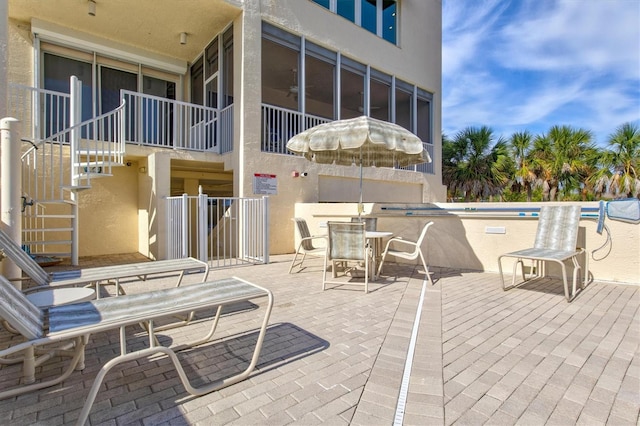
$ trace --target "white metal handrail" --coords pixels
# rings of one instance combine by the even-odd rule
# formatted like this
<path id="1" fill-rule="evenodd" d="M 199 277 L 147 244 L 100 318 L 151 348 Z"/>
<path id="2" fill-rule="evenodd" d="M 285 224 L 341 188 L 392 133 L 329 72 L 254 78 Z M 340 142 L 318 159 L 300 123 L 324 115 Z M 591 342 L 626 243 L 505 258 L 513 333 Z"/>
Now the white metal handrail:
<path id="1" fill-rule="evenodd" d="M 67 128 L 48 137 L 31 146 L 22 156 L 23 168 L 23 192 L 38 202 L 45 201 L 64 201 L 64 190 L 80 185 L 89 186 L 92 175 L 103 174 L 111 174 L 112 167 L 123 164 L 125 150 L 121 132 L 125 106 L 124 102 L 117 109 Z M 75 152 L 71 152 L 70 146 L 74 138 L 78 139 L 75 145 Z M 68 156 L 72 159 L 71 167 L 65 167 L 65 161 Z"/>

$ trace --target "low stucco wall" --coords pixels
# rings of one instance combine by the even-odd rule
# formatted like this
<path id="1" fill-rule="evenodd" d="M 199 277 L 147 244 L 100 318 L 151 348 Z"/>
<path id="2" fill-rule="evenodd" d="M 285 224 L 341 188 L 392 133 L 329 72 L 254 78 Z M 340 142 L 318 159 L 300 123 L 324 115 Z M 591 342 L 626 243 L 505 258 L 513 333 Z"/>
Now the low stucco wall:
<path id="1" fill-rule="evenodd" d="M 415 240 L 423 225 L 430 220 L 434 222 L 422 247 L 429 265 L 492 272 L 498 272 L 498 255 L 532 246 L 537 228 L 537 218 L 529 213 L 483 213 L 481 209 L 492 208 L 539 208 L 543 203 L 444 203 L 422 204 L 372 204 L 365 204 L 365 215 L 378 217 L 378 229 L 392 232 L 397 236 Z M 597 223 L 596 217 L 581 219 L 578 245 L 584 244 L 589 254 L 589 271 L 593 279 L 640 285 L 640 225 L 610 220 L 605 221 L 611 233 L 611 242 L 607 243 L 606 233 L 601 235 L 596 232 Z M 329 220 L 347 220 L 357 214 L 357 205 L 352 203 L 298 203 L 295 207 L 295 216 L 306 218 L 312 234 L 326 233 L 325 223 Z M 299 237 L 292 221 L 289 230 L 291 253 L 295 250 Z M 504 259 L 503 264 L 504 272 L 511 273 L 513 263 L 511 259 Z M 597 208 L 598 202 L 574 203 L 584 207 Z M 504 229 L 504 233 L 494 234 L 486 227 Z M 602 250 L 594 251 L 606 243 Z M 584 266 L 584 257 L 580 263 Z"/>

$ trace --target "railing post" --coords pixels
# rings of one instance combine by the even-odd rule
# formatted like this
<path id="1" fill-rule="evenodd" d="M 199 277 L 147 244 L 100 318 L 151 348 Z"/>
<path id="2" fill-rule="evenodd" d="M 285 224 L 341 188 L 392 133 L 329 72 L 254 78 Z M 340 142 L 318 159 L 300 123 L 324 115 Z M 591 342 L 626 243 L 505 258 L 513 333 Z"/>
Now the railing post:
<path id="1" fill-rule="evenodd" d="M 70 81 L 71 104 L 70 105 L 70 124 L 73 129 L 70 135 L 71 178 L 71 184 L 76 187 L 79 183 L 79 178 L 81 167 L 78 154 L 80 135 L 80 128 L 75 126 L 81 122 L 82 94 L 82 84 L 76 76 L 71 76 Z M 79 263 L 79 224 L 77 200 L 77 193 L 72 190 L 70 196 L 72 203 L 72 209 L 73 213 L 71 231 L 71 263 L 76 267 Z M 87 185 L 90 181 L 90 174 L 89 165 L 87 161 Z"/>
<path id="2" fill-rule="evenodd" d="M 204 262 L 208 262 L 207 240 L 208 230 L 208 195 L 202 193 L 202 186 L 199 186 L 198 191 L 199 191 L 198 198 L 198 227 L 197 231 L 198 245 L 198 259 Z"/>
<path id="3" fill-rule="evenodd" d="M 78 186 L 79 182 L 80 166 L 79 162 L 78 149 L 80 129 L 74 127 L 81 122 L 81 84 L 76 76 L 70 76 L 70 92 L 71 96 L 70 115 L 70 125 L 72 129 L 70 135 L 71 178 L 73 186 Z M 87 176 L 89 172 L 87 169 Z"/>
<path id="4" fill-rule="evenodd" d="M 181 258 L 185 258 L 189 256 L 189 204 L 188 206 L 189 201 L 188 194 L 184 193 L 182 196 L 182 221 L 181 225 L 182 233 L 182 249 Z"/>
<path id="5" fill-rule="evenodd" d="M 262 219 L 263 249 L 263 260 L 264 264 L 269 264 L 269 196 L 263 196 L 263 215 Z"/>
<path id="6" fill-rule="evenodd" d="M 2 229 L 20 246 L 21 244 L 21 192 L 22 188 L 21 179 L 20 160 L 21 148 L 19 139 L 12 128 L 19 120 L 11 117 L 0 120 L 0 154 L 1 158 L 0 165 L 1 180 L 3 184 L 0 201 Z M 0 263 L 3 275 L 12 278 L 21 276 L 21 271 L 15 264 L 7 259 Z M 22 283 L 19 279 L 15 284 L 18 289 L 22 289 Z"/>

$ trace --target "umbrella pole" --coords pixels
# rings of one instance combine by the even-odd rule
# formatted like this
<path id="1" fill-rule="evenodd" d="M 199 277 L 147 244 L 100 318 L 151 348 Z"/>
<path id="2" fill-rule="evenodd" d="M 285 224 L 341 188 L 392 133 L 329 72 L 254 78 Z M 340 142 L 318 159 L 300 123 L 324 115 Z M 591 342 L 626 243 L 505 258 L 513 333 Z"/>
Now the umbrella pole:
<path id="1" fill-rule="evenodd" d="M 358 218 L 360 218 L 364 210 L 363 203 L 363 177 L 362 172 L 363 168 L 362 161 L 362 147 L 360 147 L 360 187 L 360 191 L 358 207 Z"/>

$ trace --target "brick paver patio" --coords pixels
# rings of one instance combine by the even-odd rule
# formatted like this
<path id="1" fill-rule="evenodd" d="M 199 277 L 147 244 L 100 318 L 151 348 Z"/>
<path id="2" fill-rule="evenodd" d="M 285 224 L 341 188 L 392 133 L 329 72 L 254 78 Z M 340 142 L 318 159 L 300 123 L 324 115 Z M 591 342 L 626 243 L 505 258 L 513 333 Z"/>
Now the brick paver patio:
<path id="1" fill-rule="evenodd" d="M 424 277 L 417 267 L 389 264 L 368 295 L 359 287 L 342 287 L 321 291 L 321 259 L 308 260 L 300 273 L 287 274 L 291 256 L 273 256 L 271 264 L 212 270 L 210 280 L 235 275 L 273 290 L 275 304 L 258 368 L 247 380 L 202 397 L 192 397 L 184 389 L 167 359 L 161 357 L 124 364 L 108 374 L 89 416 L 91 424 L 196 425 L 283 425 L 287 424 L 388 425 L 401 421 L 407 425 L 449 425 L 453 424 L 524 425 L 638 425 L 640 409 L 640 363 L 638 353 L 640 338 L 640 286 L 593 282 L 571 304 L 565 301 L 560 281 L 547 279 L 503 293 L 497 274 L 433 269 L 434 286 L 426 286 L 418 328 L 414 328 Z M 75 372 L 61 385 L 0 402 L 0 424 L 74 424 L 98 368 L 118 351 L 117 333 L 98 333 L 87 347 L 85 371 Z M 180 354 L 189 376 L 205 383 L 245 367 L 261 314 L 259 306 L 248 304 L 227 313 L 220 325 L 225 338 Z M 200 318 L 195 324 L 162 332 L 165 344 L 185 342 L 207 326 Z M 129 294 L 170 285 L 164 278 L 124 285 Z M 139 255 L 83 259 L 82 266 L 143 259 Z M 0 387 L 13 383 L 20 374 L 19 366 L 3 366 L 0 370 Z M 63 360 L 49 360 L 38 373 L 42 376 L 59 372 Z M 130 342 L 145 344 L 143 331 L 132 328 Z M 1 329 L 0 345 L 7 345 L 12 336 Z M 403 411 L 398 411 L 399 394 L 406 395 Z M 186 276 L 185 283 L 198 281 L 199 276 Z M 410 372 L 404 372 L 407 358 L 412 360 Z M 408 358 L 412 340 L 414 351 Z"/>

